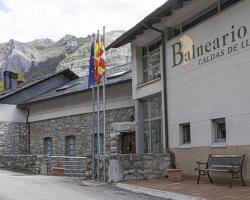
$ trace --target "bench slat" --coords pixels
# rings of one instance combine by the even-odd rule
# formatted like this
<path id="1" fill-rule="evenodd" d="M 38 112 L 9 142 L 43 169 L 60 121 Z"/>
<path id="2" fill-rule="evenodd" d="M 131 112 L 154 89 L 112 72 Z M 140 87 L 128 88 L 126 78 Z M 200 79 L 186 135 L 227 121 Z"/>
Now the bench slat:
<path id="1" fill-rule="evenodd" d="M 202 170 L 207 171 L 220 172 L 227 172 L 230 170 L 228 169 L 215 169 L 207 168 Z"/>

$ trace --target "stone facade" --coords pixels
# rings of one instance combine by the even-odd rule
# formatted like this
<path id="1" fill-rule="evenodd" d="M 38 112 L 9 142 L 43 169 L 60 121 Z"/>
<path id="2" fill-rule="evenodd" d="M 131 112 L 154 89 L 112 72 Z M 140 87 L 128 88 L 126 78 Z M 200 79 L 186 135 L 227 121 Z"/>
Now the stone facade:
<path id="1" fill-rule="evenodd" d="M 39 121 L 30 123 L 31 154 L 43 154 L 44 144 L 43 142 L 46 137 L 52 137 L 52 155 L 60 156 L 65 154 L 66 149 L 65 138 L 68 136 L 74 136 L 76 145 L 76 156 L 86 156 L 91 153 L 92 135 L 92 113 L 85 113 L 87 114 L 76 115 L 47 120 Z M 120 122 L 129 121 L 132 115 L 134 116 L 134 108 L 132 107 L 130 108 L 124 108 L 120 109 L 110 110 L 106 112 L 106 147 L 107 153 L 109 153 L 111 144 L 110 137 L 111 124 L 116 122 Z M 101 123 L 101 131 L 99 132 L 103 132 L 103 123 Z M 103 118 L 102 111 L 100 114 L 101 122 Z"/>
<path id="2" fill-rule="evenodd" d="M 21 122 L 2 122 L 1 120 L 0 125 L 0 155 L 11 155 L 24 154 L 27 152 L 26 147 L 27 149 L 26 127 L 25 123 Z"/>
<path id="3" fill-rule="evenodd" d="M 119 154 L 121 151 L 121 133 L 131 132 L 135 132 L 135 122 L 118 122 L 116 123 L 112 123 L 111 126 L 110 140 L 111 144 L 110 153 L 115 154 Z"/>
<path id="4" fill-rule="evenodd" d="M 133 180 L 142 180 L 146 179 L 163 178 L 168 174 L 166 170 L 169 166 L 170 162 L 169 154 L 161 154 L 129 154 L 131 155 L 125 154 L 119 154 L 107 155 L 105 159 L 106 173 L 106 179 L 109 182 L 119 182 Z M 86 174 L 86 178 L 91 178 L 92 171 L 91 158 L 88 158 L 87 161 Z M 103 179 L 104 166 L 103 162 L 104 158 L 102 155 L 100 166 L 100 177 L 102 181 Z"/>
<path id="5" fill-rule="evenodd" d="M 0 168 L 11 169 L 19 170 L 23 170 L 27 171 L 31 173 L 38 174 L 47 175 L 47 157 L 43 156 L 31 155 L 0 155 Z"/>

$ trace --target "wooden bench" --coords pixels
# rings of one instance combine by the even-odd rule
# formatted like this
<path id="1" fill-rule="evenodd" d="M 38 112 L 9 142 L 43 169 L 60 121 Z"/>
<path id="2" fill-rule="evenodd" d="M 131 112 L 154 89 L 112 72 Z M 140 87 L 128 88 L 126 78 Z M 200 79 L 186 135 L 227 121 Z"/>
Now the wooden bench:
<path id="1" fill-rule="evenodd" d="M 206 163 L 202 162 L 197 162 L 198 166 L 199 167 L 195 169 L 198 170 L 198 175 L 197 184 L 199 184 L 200 178 L 201 176 L 205 176 L 207 175 L 211 183 L 213 183 L 213 181 L 210 175 L 210 172 L 224 172 L 231 174 L 231 180 L 229 185 L 230 189 L 232 187 L 233 179 L 236 178 L 240 178 L 243 185 L 243 186 L 247 186 L 246 185 L 243 178 L 242 169 L 245 156 L 246 155 L 209 155 L 208 160 Z"/>

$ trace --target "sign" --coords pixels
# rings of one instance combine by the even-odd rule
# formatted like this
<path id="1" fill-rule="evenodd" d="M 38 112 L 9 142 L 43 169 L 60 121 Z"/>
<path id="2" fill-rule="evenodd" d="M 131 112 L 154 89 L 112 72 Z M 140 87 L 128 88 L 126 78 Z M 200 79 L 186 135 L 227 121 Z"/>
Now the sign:
<path id="1" fill-rule="evenodd" d="M 250 38 L 246 37 L 249 31 L 246 25 L 233 25 L 229 27 L 227 32 L 221 35 L 214 37 L 214 39 L 203 43 L 197 44 L 194 43 L 192 37 L 188 35 L 182 35 L 178 41 L 171 45 L 171 48 L 173 59 L 172 67 L 182 66 L 183 67 L 187 65 L 192 62 L 197 62 L 198 65 L 203 65 L 220 59 L 225 56 L 228 56 L 250 47 Z"/>

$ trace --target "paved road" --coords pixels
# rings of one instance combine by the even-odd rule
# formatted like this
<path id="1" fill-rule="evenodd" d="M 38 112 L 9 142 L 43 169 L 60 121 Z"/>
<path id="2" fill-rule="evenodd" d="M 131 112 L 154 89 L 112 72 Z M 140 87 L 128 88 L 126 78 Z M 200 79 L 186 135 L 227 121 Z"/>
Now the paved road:
<path id="1" fill-rule="evenodd" d="M 148 196 L 140 194 L 137 194 L 121 190 L 109 185 L 94 187 L 88 187 L 80 186 L 80 181 L 76 178 L 57 177 L 49 176 L 39 176 L 29 175 L 21 173 L 4 170 L 0 170 L 0 200 L 161 200 L 161 199 Z"/>

